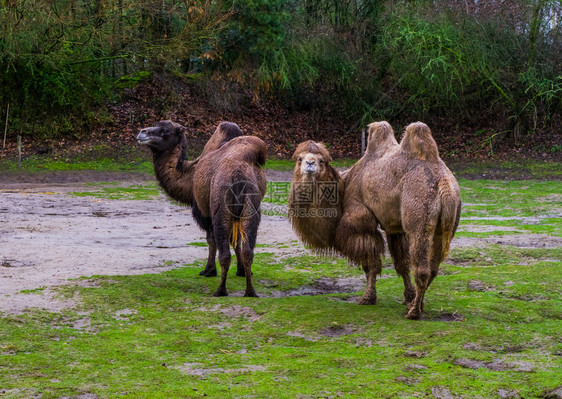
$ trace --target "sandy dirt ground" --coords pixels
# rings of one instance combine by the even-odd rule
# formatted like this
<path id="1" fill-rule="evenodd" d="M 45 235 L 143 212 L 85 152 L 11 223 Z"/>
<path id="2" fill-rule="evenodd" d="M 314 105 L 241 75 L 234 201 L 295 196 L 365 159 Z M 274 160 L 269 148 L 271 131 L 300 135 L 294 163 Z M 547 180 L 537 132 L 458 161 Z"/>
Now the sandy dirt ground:
<path id="1" fill-rule="evenodd" d="M 95 275 L 127 275 L 157 273 L 207 258 L 207 247 L 188 245 L 195 242 L 205 242 L 205 236 L 195 223 L 189 208 L 172 203 L 162 194 L 159 199 L 141 201 L 104 199 L 72 196 L 70 192 L 92 190 L 85 182 L 120 181 L 129 184 L 154 179 L 148 175 L 84 172 L 61 172 L 46 174 L 0 176 L 0 312 L 17 313 L 33 307 L 56 311 L 72 305 L 72 301 L 64 301 L 56 297 L 50 287 L 68 283 L 70 279 Z M 259 231 L 257 252 L 271 252 L 280 257 L 300 255 L 307 252 L 298 241 L 286 218 L 279 216 L 263 216 Z M 547 236 L 522 234 L 483 239 L 453 239 L 452 247 L 495 243 L 525 247 L 550 247 L 562 245 L 560 238 Z M 268 181 L 286 181 L 291 178 L 289 172 L 268 172 Z M 44 288 L 40 292 L 28 293 L 39 288 Z"/>

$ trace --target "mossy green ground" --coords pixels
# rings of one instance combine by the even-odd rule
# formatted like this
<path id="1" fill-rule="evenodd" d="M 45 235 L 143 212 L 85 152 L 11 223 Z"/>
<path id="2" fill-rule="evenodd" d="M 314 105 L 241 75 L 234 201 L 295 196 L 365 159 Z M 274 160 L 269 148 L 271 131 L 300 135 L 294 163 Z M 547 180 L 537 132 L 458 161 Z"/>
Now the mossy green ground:
<path id="1" fill-rule="evenodd" d="M 8 398 L 50 398 L 79 397 L 174 398 L 310 398 L 345 397 L 402 398 L 427 397 L 490 398 L 496 397 L 541 398 L 562 384 L 562 297 L 562 247 L 523 248 L 506 245 L 475 244 L 454 249 L 427 293 L 424 321 L 404 320 L 403 287 L 387 257 L 377 285 L 378 305 L 361 307 L 355 303 L 364 286 L 344 293 L 298 296 L 303 287 L 317 287 L 320 278 L 357 280 L 363 273 L 340 259 L 308 255 L 278 259 L 273 253 L 257 253 L 253 267 L 255 288 L 260 298 L 242 298 L 245 282 L 231 272 L 227 284 L 231 297 L 212 298 L 219 279 L 198 276 L 205 262 L 201 258 L 165 273 L 139 276 L 100 276 L 76 280 L 58 289 L 60 297 L 80 299 L 75 308 L 57 313 L 35 310 L 19 315 L 3 314 L 0 318 L 0 396 Z M 457 240 L 477 233 L 479 238 L 527 234 L 533 237 L 560 237 L 561 183 L 554 181 L 480 181 L 460 180 L 464 206 Z M 148 199 L 160 194 L 156 186 L 95 185 L 90 192 L 108 199 Z M 299 243 L 290 242 L 289 247 L 301 247 Z M 275 203 L 282 204 L 287 200 L 277 198 Z"/>

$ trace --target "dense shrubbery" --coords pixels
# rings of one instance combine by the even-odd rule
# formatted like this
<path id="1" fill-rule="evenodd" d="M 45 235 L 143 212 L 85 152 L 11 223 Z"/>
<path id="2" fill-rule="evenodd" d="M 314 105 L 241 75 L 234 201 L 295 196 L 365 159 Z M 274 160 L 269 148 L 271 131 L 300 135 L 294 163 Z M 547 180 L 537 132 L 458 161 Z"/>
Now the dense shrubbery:
<path id="1" fill-rule="evenodd" d="M 12 111 L 11 129 L 42 134 L 81 132 L 100 118 L 102 105 L 118 93 L 119 88 L 134 83 L 147 74 L 194 76 L 210 99 L 219 90 L 229 90 L 221 106 L 225 109 L 238 109 L 236 90 L 251 90 L 256 97 L 274 98 L 295 109 L 317 109 L 321 112 L 339 113 L 352 127 L 375 118 L 404 119 L 442 117 L 460 122 L 479 114 L 493 114 L 503 129 L 517 137 L 550 125 L 562 107 L 562 41 L 560 37 L 561 3 L 553 0 L 527 0 L 463 2 L 383 2 L 375 0 L 251 0 L 186 1 L 76 0 L 5 0 L 0 3 L 0 107 L 10 103 Z"/>

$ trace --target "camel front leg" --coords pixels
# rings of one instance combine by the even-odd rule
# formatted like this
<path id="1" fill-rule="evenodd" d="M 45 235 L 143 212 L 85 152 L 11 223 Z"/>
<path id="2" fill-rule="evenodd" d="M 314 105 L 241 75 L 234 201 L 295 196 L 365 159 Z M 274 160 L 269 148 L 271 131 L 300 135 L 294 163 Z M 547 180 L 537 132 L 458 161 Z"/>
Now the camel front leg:
<path id="1" fill-rule="evenodd" d="M 375 259 L 371 261 L 367 262 L 363 265 L 363 269 L 366 275 L 367 283 L 366 289 L 362 297 L 358 302 L 358 304 L 363 305 L 375 305 L 377 300 L 376 297 L 376 275 L 381 272 L 382 265 L 381 261 L 379 257 L 375 257 Z"/>
<path id="2" fill-rule="evenodd" d="M 207 277 L 212 277 L 217 276 L 216 259 L 216 255 L 217 249 L 212 229 L 211 231 L 207 231 L 206 237 L 209 247 L 208 257 L 207 262 L 205 269 L 200 272 L 199 275 Z"/>

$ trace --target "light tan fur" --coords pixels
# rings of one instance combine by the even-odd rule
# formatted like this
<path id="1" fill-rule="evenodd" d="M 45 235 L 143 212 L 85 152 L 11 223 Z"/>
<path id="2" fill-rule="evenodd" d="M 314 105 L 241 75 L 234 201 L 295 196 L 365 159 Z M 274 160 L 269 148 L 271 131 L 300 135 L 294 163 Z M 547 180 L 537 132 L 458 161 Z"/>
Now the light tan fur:
<path id="1" fill-rule="evenodd" d="M 439 265 L 448 253 L 450 243 L 458 225 L 461 205 L 459 187 L 457 181 L 438 155 L 437 147 L 428 127 L 420 121 L 408 126 L 400 145 L 396 140 L 391 126 L 386 122 L 376 122 L 369 125 L 369 140 L 365 154 L 346 174 L 341 218 L 337 225 L 333 247 L 354 262 L 362 265 L 367 277 L 367 289 L 359 303 L 374 304 L 376 300 L 376 276 L 381 270 L 380 256 L 383 252 L 382 236 L 378 229 L 379 225 L 385 232 L 389 248 L 397 273 L 403 278 L 405 303 L 410 307 L 406 318 L 417 319 L 421 317 L 425 292 L 438 271 Z M 414 268 L 415 292 L 410 279 L 410 267 Z"/>
<path id="2" fill-rule="evenodd" d="M 323 144 L 309 140 L 300 144 L 293 155 L 293 159 L 296 163 L 291 186 L 289 202 L 289 219 L 297 235 L 307 244 L 316 249 L 330 251 L 334 249 L 335 230 L 341 215 L 342 207 L 343 183 L 337 172 L 329 163 L 331 159 L 329 152 Z M 309 173 L 305 172 L 307 167 L 315 171 Z"/>

